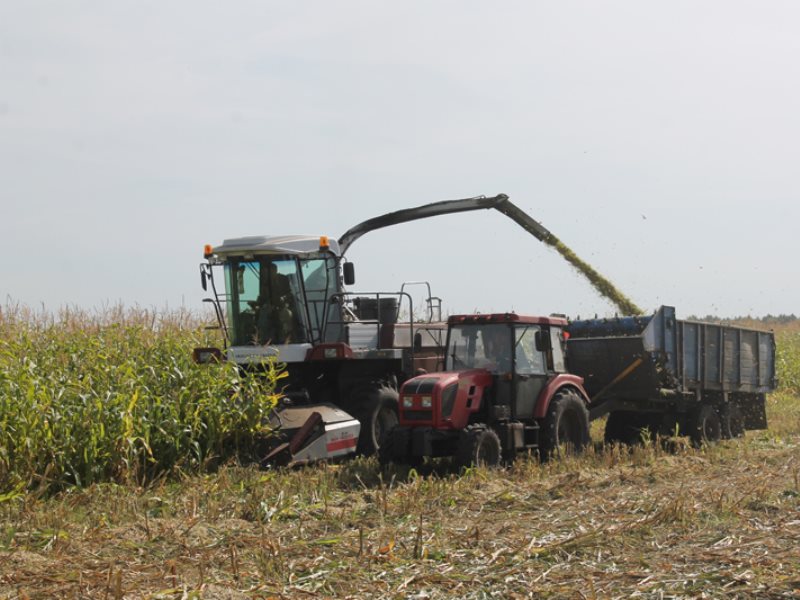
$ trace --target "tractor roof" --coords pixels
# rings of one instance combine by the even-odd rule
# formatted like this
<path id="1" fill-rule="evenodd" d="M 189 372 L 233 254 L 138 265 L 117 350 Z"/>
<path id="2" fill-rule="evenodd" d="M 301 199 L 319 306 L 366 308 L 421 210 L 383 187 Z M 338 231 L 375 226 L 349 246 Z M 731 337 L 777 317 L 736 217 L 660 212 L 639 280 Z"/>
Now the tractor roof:
<path id="1" fill-rule="evenodd" d="M 448 325 L 467 324 L 487 324 L 491 323 L 506 324 L 530 324 L 547 325 L 566 326 L 568 323 L 566 319 L 558 317 L 549 317 L 521 315 L 514 313 L 493 313 L 487 314 L 451 315 L 448 319 Z"/>
<path id="2" fill-rule="evenodd" d="M 256 254 L 302 255 L 319 253 L 321 249 L 321 236 L 305 235 L 282 235 L 278 236 L 250 236 L 223 240 L 223 244 L 213 248 L 213 254 L 222 257 L 231 255 Z M 328 241 L 328 248 L 334 255 L 339 256 L 339 245 L 336 239 L 331 237 Z"/>

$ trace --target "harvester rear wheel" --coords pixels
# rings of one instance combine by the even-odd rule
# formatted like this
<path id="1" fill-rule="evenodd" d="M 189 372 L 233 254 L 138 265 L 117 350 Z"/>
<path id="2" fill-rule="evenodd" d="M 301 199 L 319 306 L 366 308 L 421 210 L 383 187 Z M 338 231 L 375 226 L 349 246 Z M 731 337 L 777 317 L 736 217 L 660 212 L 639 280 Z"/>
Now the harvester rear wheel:
<path id="1" fill-rule="evenodd" d="M 552 399 L 540 430 L 540 446 L 541 458 L 545 460 L 551 457 L 562 453 L 581 452 L 590 441 L 589 422 L 589 412 L 584 402 L 575 391 L 564 389 L 556 393 Z"/>
<path id="2" fill-rule="evenodd" d="M 459 442 L 456 460 L 459 466 L 467 468 L 474 466 L 492 468 L 499 466 L 501 462 L 502 451 L 500 439 L 495 431 L 482 424 L 469 425 L 462 433 Z"/>

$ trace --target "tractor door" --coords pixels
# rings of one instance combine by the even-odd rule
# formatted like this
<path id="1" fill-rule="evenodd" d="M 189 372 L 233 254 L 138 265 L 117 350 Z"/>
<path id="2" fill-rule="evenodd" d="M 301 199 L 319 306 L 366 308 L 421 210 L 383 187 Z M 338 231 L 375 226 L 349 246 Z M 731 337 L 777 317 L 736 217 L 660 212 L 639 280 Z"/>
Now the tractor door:
<path id="1" fill-rule="evenodd" d="M 514 407 L 513 416 L 518 419 L 533 419 L 534 407 L 540 392 L 548 380 L 545 351 L 549 341 L 548 332 L 543 330 L 539 325 L 515 325 L 514 330 L 515 335 L 514 344 L 514 374 L 513 378 L 514 394 Z"/>

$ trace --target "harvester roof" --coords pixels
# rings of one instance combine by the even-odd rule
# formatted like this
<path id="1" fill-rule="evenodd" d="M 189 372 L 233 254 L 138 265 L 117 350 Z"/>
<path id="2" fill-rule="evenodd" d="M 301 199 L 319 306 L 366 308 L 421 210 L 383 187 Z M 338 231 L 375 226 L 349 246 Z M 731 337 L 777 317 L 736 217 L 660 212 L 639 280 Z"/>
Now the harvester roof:
<path id="1" fill-rule="evenodd" d="M 213 255 L 222 256 L 248 254 L 266 254 L 301 255 L 318 253 L 321 249 L 321 238 L 326 236 L 300 235 L 282 235 L 278 236 L 250 236 L 238 238 L 226 239 L 222 245 L 213 248 Z M 328 249 L 337 256 L 341 254 L 336 238 L 327 238 Z"/>

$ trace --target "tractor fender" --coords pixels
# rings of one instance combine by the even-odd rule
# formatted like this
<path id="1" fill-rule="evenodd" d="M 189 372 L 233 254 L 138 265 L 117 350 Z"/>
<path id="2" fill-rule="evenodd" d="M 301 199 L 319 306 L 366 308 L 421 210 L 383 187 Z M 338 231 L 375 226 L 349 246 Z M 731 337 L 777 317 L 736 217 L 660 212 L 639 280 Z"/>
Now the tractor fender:
<path id="1" fill-rule="evenodd" d="M 570 374 L 559 374 L 551 378 L 541 391 L 537 399 L 534 409 L 534 418 L 543 419 L 546 415 L 552 398 L 561 388 L 568 387 L 575 390 L 583 400 L 586 405 L 589 406 L 589 397 L 583 386 L 583 378 L 579 376 Z"/>

